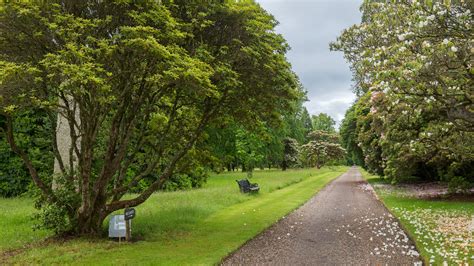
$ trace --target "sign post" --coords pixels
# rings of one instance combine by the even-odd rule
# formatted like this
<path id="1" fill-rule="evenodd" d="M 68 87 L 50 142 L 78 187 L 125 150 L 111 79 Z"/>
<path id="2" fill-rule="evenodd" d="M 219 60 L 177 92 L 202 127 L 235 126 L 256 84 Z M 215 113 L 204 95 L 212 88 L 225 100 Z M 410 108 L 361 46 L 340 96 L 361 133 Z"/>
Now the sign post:
<path id="1" fill-rule="evenodd" d="M 126 240 L 127 242 L 131 240 L 131 235 L 130 220 L 134 218 L 136 214 L 136 212 L 134 208 L 129 208 L 127 207 L 124 212 L 125 223 L 126 231 Z"/>
<path id="2" fill-rule="evenodd" d="M 130 220 L 125 220 L 126 232 L 126 237 L 125 237 L 127 242 L 129 242 L 131 238 L 130 222 Z"/>

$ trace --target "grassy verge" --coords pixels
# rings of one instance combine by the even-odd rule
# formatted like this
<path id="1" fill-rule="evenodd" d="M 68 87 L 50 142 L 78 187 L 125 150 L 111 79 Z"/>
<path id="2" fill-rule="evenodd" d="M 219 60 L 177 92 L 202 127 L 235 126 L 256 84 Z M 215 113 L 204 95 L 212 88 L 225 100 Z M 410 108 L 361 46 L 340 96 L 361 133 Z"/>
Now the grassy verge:
<path id="1" fill-rule="evenodd" d="M 376 192 L 386 206 L 401 222 L 415 242 L 417 247 L 426 263 L 440 265 L 446 262 L 450 265 L 453 264 L 463 264 L 474 265 L 474 204 L 471 202 L 455 201 L 433 200 L 428 200 L 411 197 L 399 189 L 390 186 L 377 176 L 371 175 L 364 171 L 362 171 L 363 176 L 372 184 Z"/>
<path id="2" fill-rule="evenodd" d="M 140 241 L 129 244 L 119 244 L 114 241 L 78 239 L 61 243 L 54 243 L 26 250 L 16 256 L 8 258 L 8 263 L 31 264 L 163 264 L 171 265 L 186 264 L 214 264 L 285 215 L 305 202 L 327 183 L 347 170 L 346 166 L 318 170 L 312 169 L 285 171 L 257 171 L 251 181 L 259 183 L 262 189 L 258 195 L 241 195 L 234 179 L 245 178 L 243 173 L 230 173 L 213 176 L 205 188 L 189 191 L 166 193 L 157 193 L 144 204 L 137 208 L 137 218 L 133 219 L 132 232 Z M 24 234 L 31 233 L 27 223 L 23 224 L 7 223 L 11 230 Z M 2 243 L 4 249 L 18 246 L 17 244 L 9 246 L 9 239 Z M 23 215 L 25 220 L 31 210 L 25 207 Z M 30 237 L 21 237 L 23 243 L 29 242 Z M 43 235 L 39 234 L 33 237 L 39 238 Z M 27 205 L 19 200 L 18 204 Z"/>

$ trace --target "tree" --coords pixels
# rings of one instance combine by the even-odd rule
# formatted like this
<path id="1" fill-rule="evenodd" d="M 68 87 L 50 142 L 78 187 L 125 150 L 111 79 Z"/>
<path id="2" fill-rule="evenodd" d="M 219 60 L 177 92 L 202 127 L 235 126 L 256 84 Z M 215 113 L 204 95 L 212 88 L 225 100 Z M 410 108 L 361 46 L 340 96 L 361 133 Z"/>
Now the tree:
<path id="1" fill-rule="evenodd" d="M 304 143 L 305 141 L 306 143 L 308 134 L 314 130 L 311 118 L 307 109 L 305 108 L 307 107 L 302 107 L 302 110 L 300 120 L 303 125 L 302 128 L 303 128 L 304 136 Z"/>
<path id="2" fill-rule="evenodd" d="M 285 56 L 288 46 L 282 37 L 274 32 L 277 21 L 252 1 L 230 1 L 199 4 L 186 1 L 144 1 L 136 2 L 112 1 L 58 1 L 53 3 L 33 2 L 5 2 L 0 10 L 0 72 L 1 115 L 4 120 L 3 131 L 12 150 L 21 157 L 41 195 L 45 222 L 57 231 L 75 234 L 98 234 L 106 216 L 117 210 L 141 204 L 174 175 L 182 173 L 187 168 L 190 156 L 197 156 L 204 132 L 209 124 L 216 124 L 228 117 L 251 124 L 257 119 L 272 121 L 282 118 L 279 110 L 287 110 L 300 93 L 296 78 Z M 75 167 L 67 168 L 58 150 L 56 132 L 50 133 L 54 157 L 59 163 L 61 174 L 57 179 L 60 184 L 52 190 L 51 178 L 45 178 L 39 173 L 28 152 L 19 145 L 14 123 L 18 113 L 37 108 L 46 113 L 52 131 L 56 130 L 58 113 L 69 122 L 71 143 L 69 159 L 76 157 Z M 124 199 L 125 194 L 135 189 L 146 177 L 150 181 L 137 196 Z M 46 218 L 53 209 L 59 224 L 52 224 Z"/>
<path id="3" fill-rule="evenodd" d="M 335 132 L 335 121 L 328 114 L 324 113 L 321 113 L 317 115 L 313 115 L 311 118 L 313 131 L 314 130 L 319 130 L 329 132 Z"/>
<path id="4" fill-rule="evenodd" d="M 341 144 L 343 148 L 347 151 L 346 156 L 346 160 L 348 165 L 357 165 L 362 166 L 365 168 L 363 152 L 361 148 L 359 147 L 359 143 L 357 138 L 358 134 L 357 129 L 357 122 L 356 107 L 354 103 L 350 108 L 346 111 L 345 116 L 341 123 L 339 130 L 340 135 L 341 139 Z"/>
<path id="5" fill-rule="evenodd" d="M 215 158 L 215 163 L 212 163 L 211 168 L 214 172 L 219 172 L 226 168 L 229 171 L 235 170 L 238 165 L 236 146 L 236 132 L 239 127 L 239 125 L 233 120 L 232 120 L 218 124 L 209 126 L 206 131 L 207 137 L 204 142 L 212 154 Z"/>
<path id="6" fill-rule="evenodd" d="M 323 131 L 312 131 L 309 136 L 311 140 L 306 144 L 302 146 L 303 154 L 305 160 L 309 166 L 315 166 L 319 169 L 330 161 L 342 159 L 345 155 L 345 151 L 338 142 L 339 138 L 336 134 Z"/>
<path id="7" fill-rule="evenodd" d="M 311 130 L 311 122 L 309 114 L 303 104 L 306 99 L 303 87 L 298 83 L 300 89 L 298 98 L 291 103 L 291 108 L 282 111 L 282 119 L 276 123 L 269 121 L 256 121 L 252 124 L 243 123 L 235 120 L 229 120 L 223 121 L 209 128 L 206 132 L 208 136 L 205 141 L 215 159 L 211 163 L 211 168 L 215 171 L 220 171 L 225 166 L 229 171 L 239 167 L 245 167 L 237 154 L 237 146 L 236 148 L 237 134 L 239 129 L 253 133 L 258 140 L 259 149 L 259 154 L 263 156 L 255 167 L 265 168 L 280 167 L 285 159 L 284 148 L 284 142 L 285 138 L 291 138 L 295 139 L 300 143 L 306 142 L 306 136 Z"/>
<path id="8" fill-rule="evenodd" d="M 417 176 L 423 178 L 448 180 L 458 175 L 472 180 L 474 156 L 473 107 L 472 97 L 474 85 L 473 60 L 472 54 L 474 30 L 472 26 L 474 22 L 472 3 L 429 1 L 425 3 L 414 2 L 379 3 L 367 0 L 362 7 L 364 18 L 363 22 L 346 30 L 331 47 L 335 50 L 343 51 L 346 58 L 351 64 L 358 93 L 366 99 L 363 104 L 371 111 L 360 122 L 366 126 L 359 138 L 368 145 L 361 144 L 362 147 L 378 147 L 379 155 L 375 160 L 387 177 L 394 181 L 411 176 Z M 364 150 L 367 164 L 367 158 L 373 150 Z"/>
<path id="9" fill-rule="evenodd" d="M 248 177 L 251 178 L 253 175 L 253 171 L 256 166 L 261 163 L 264 158 L 263 150 L 264 146 L 262 141 L 257 134 L 247 131 L 243 129 L 238 129 L 236 133 L 236 145 L 237 157 L 239 161 L 242 165 L 242 170 L 247 172 Z"/>
<path id="10" fill-rule="evenodd" d="M 299 143 L 294 139 L 290 138 L 286 138 L 283 140 L 284 150 L 284 158 L 282 161 L 281 166 L 283 171 L 293 166 L 298 163 L 299 147 Z"/>

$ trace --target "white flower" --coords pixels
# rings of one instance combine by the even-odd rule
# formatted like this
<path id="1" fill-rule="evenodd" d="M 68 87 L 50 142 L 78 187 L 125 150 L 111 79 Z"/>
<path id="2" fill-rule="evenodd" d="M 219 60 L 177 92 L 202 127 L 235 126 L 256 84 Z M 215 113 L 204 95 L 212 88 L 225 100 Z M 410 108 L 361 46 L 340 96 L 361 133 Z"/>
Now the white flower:
<path id="1" fill-rule="evenodd" d="M 428 20 L 433 21 L 435 18 L 435 16 L 433 15 L 431 15 L 427 17 Z"/>
<path id="2" fill-rule="evenodd" d="M 430 42 L 426 41 L 425 40 L 422 44 L 422 46 L 427 48 L 431 47 L 431 46 Z"/>
<path id="3" fill-rule="evenodd" d="M 402 35 L 398 35 L 399 42 L 400 41 L 404 41 L 405 39 L 405 35 L 401 34 Z"/>
<path id="4" fill-rule="evenodd" d="M 446 45 L 450 42 L 449 41 L 448 39 L 444 39 L 442 43 L 445 45 Z"/>
<path id="5" fill-rule="evenodd" d="M 458 51 L 457 47 L 453 46 L 451 48 L 452 53 L 453 52 L 457 52 Z"/>
<path id="6" fill-rule="evenodd" d="M 399 51 L 402 52 L 404 52 L 406 49 L 407 48 L 403 46 L 401 47 L 400 47 Z"/>

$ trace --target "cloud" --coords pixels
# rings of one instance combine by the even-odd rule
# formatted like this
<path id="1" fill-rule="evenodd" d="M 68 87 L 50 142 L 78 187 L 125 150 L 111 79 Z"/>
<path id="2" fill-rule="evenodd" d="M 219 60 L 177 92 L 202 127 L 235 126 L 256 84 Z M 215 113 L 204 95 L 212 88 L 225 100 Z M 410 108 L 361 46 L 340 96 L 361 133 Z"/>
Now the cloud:
<path id="1" fill-rule="evenodd" d="M 305 104 L 312 115 L 323 111 L 330 115 L 339 123 L 347 109 L 356 97 L 352 94 L 351 83 L 351 72 L 341 53 L 329 51 L 329 43 L 335 40 L 342 30 L 352 25 L 360 22 L 360 16 L 359 7 L 362 1 L 350 0 L 256 0 L 281 23 L 276 30 L 283 35 L 292 48 L 288 54 L 288 58 L 303 84 L 308 91 L 309 102 Z"/>

